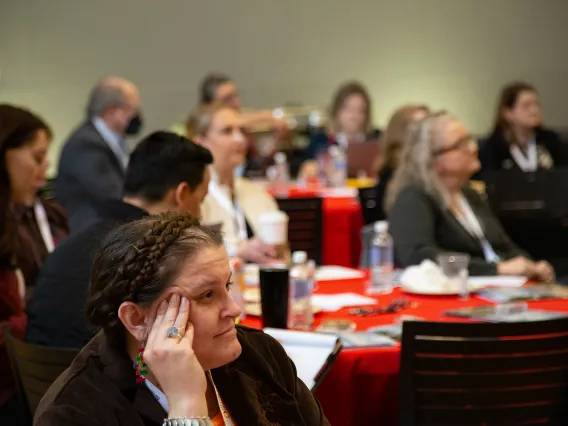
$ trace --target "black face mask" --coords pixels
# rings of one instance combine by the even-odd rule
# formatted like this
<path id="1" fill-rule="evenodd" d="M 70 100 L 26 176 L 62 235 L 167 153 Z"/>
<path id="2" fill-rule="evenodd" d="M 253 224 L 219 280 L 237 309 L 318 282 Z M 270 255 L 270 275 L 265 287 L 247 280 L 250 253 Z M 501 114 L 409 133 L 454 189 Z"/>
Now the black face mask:
<path id="1" fill-rule="evenodd" d="M 131 118 L 125 130 L 125 134 L 128 135 L 137 135 L 140 131 L 143 125 L 143 121 L 142 117 L 140 113 L 138 113 L 138 114 Z"/>

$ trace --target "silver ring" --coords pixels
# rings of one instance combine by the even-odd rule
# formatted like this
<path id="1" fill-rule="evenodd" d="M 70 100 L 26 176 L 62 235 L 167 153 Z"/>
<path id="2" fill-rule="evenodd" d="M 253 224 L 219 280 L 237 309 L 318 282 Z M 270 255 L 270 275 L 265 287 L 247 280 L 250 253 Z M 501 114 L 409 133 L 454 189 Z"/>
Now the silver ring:
<path id="1" fill-rule="evenodd" d="M 181 334 L 180 334 L 178 329 L 174 326 L 170 327 L 169 327 L 167 331 L 167 336 L 168 338 L 172 338 L 176 337 L 181 340 L 182 338 Z"/>

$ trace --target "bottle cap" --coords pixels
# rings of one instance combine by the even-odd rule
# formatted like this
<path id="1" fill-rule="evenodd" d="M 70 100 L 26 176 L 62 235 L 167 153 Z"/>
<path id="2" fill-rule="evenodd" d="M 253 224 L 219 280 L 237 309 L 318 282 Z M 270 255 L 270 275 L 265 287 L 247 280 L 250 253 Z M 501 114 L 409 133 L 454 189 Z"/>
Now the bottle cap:
<path id="1" fill-rule="evenodd" d="M 276 164 L 285 164 L 287 160 L 286 155 L 282 152 L 277 152 L 274 156 L 274 160 Z"/>
<path id="2" fill-rule="evenodd" d="M 375 222 L 373 227 L 375 232 L 377 233 L 381 233 L 389 231 L 388 230 L 388 221 L 378 221 L 376 222 Z"/>
<path id="3" fill-rule="evenodd" d="M 304 251 L 295 251 L 292 256 L 292 260 L 294 264 L 302 264 L 307 262 L 307 253 Z"/>

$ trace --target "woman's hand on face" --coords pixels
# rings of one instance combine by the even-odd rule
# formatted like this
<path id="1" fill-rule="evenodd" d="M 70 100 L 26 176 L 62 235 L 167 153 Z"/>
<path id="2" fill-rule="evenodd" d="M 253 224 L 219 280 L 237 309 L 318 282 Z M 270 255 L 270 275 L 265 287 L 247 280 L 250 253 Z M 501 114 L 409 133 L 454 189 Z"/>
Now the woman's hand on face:
<path id="1" fill-rule="evenodd" d="M 499 275 L 517 275 L 524 276 L 528 278 L 532 278 L 535 276 L 536 268 L 536 264 L 528 259 L 522 256 L 517 256 L 517 257 L 501 262 L 497 266 L 497 271 Z"/>
<path id="2" fill-rule="evenodd" d="M 247 261 L 259 264 L 267 264 L 276 261 L 276 248 L 272 245 L 266 244 L 257 237 L 255 237 L 241 242 L 239 248 L 238 256 L 246 261 Z"/>
<path id="3" fill-rule="evenodd" d="M 168 303 L 165 299 L 160 304 L 150 331 L 144 352 L 144 359 L 148 365 L 150 370 L 157 380 L 168 401 L 170 409 L 169 416 L 175 417 L 208 416 L 206 397 L 207 381 L 204 371 L 196 357 L 192 347 L 194 331 L 193 326 L 189 320 L 190 303 L 188 299 L 172 293 Z M 173 326 L 177 328 L 182 338 L 167 336 L 168 329 Z"/>
<path id="4" fill-rule="evenodd" d="M 555 280 L 555 272 L 553 267 L 548 262 L 544 261 L 540 261 L 535 263 L 535 279 L 546 282 L 551 282 Z"/>

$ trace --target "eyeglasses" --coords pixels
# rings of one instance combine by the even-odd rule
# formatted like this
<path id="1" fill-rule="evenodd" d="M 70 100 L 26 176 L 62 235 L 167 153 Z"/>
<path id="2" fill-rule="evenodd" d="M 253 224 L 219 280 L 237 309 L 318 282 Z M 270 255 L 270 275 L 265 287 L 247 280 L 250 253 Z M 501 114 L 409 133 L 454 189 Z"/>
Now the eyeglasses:
<path id="1" fill-rule="evenodd" d="M 445 153 L 466 148 L 473 146 L 477 142 L 469 135 L 457 141 L 451 145 L 447 147 L 436 150 L 433 153 L 434 156 L 439 156 Z"/>
<path id="2" fill-rule="evenodd" d="M 407 308 L 415 308 L 419 305 L 417 302 L 406 299 L 396 299 L 391 302 L 385 307 L 359 308 L 354 308 L 349 310 L 348 313 L 350 315 L 363 316 L 367 316 L 381 314 L 395 313 Z"/>

